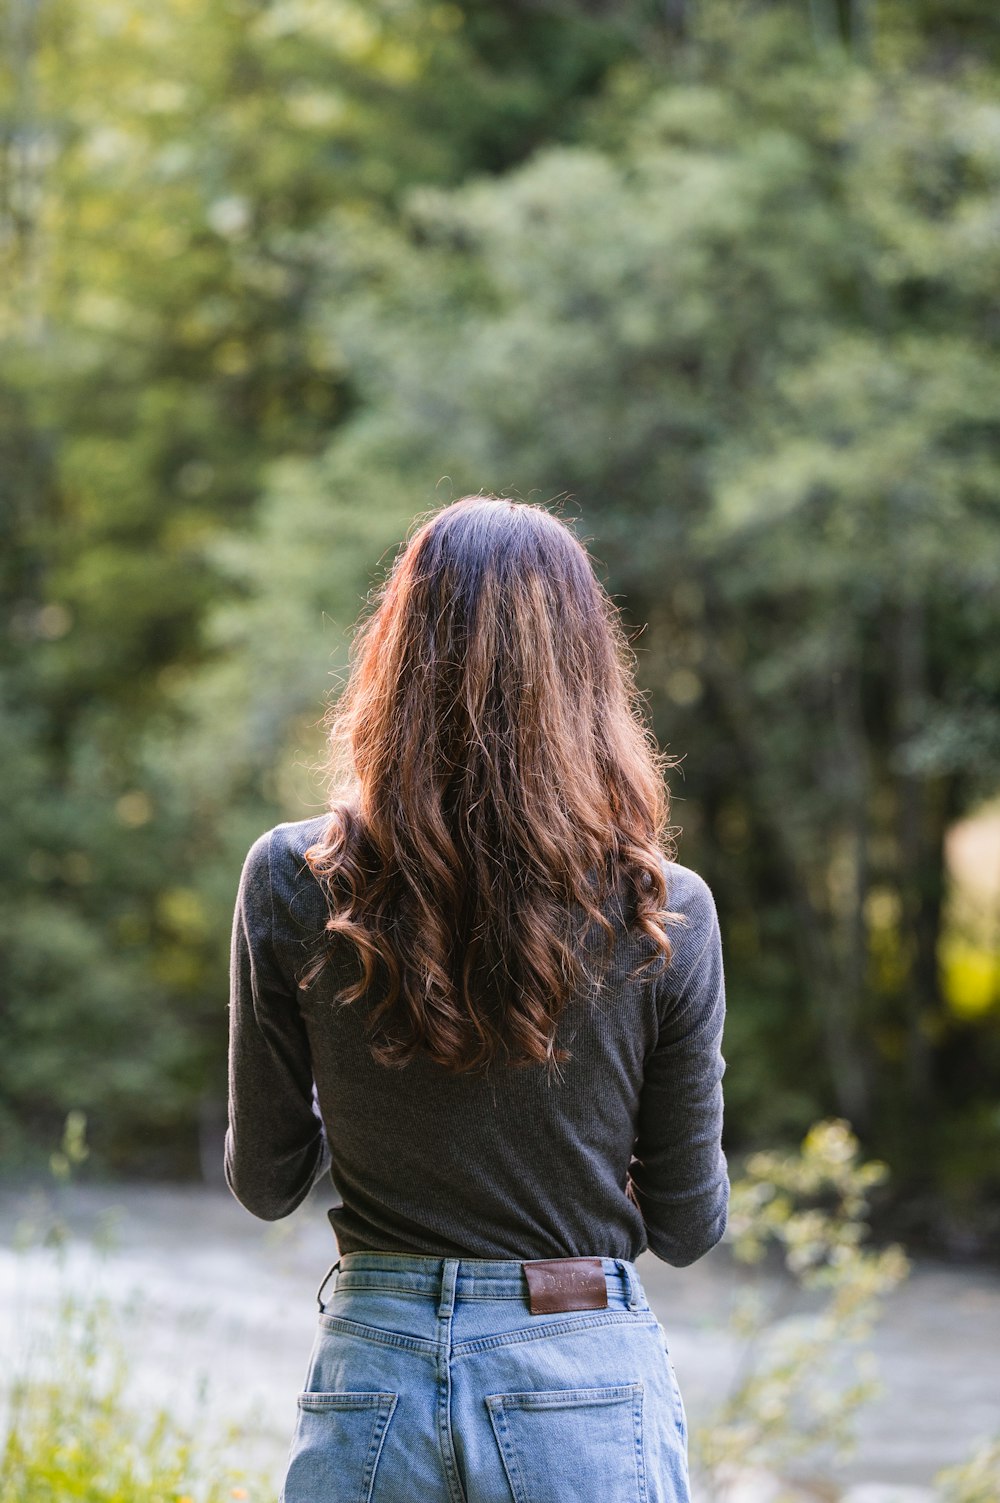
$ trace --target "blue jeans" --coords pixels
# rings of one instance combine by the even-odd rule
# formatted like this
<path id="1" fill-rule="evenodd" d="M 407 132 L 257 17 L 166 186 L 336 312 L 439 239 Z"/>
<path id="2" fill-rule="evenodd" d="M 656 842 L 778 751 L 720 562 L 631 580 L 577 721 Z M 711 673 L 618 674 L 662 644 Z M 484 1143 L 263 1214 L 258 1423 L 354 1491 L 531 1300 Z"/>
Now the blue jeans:
<path id="1" fill-rule="evenodd" d="M 341 1256 L 335 1288 L 324 1306 L 320 1287 L 318 1326 L 297 1416 L 280 1503 L 690 1503 L 685 1412 L 662 1328 L 649 1305 L 633 1261 L 600 1258 L 607 1286 L 607 1308 L 531 1314 L 525 1273 L 518 1261 L 445 1258 L 361 1251 Z"/>

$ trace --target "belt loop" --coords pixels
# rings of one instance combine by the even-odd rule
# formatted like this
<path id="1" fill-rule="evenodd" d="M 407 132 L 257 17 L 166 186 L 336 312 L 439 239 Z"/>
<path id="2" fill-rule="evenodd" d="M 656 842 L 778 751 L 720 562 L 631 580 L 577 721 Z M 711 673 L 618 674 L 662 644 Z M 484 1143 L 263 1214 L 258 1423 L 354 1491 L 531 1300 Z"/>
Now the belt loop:
<path id="1" fill-rule="evenodd" d="M 640 1308 L 637 1284 L 631 1268 L 627 1260 L 616 1258 L 614 1261 L 621 1272 L 625 1281 L 627 1296 L 627 1308 L 633 1312 Z"/>
<path id="2" fill-rule="evenodd" d="M 447 1258 L 443 1260 L 438 1315 L 439 1319 L 450 1319 L 454 1309 L 457 1279 L 460 1260 Z"/>
<path id="3" fill-rule="evenodd" d="M 322 1299 L 322 1294 L 324 1289 L 332 1274 L 340 1267 L 341 1260 L 339 1256 L 336 1261 L 329 1269 L 318 1289 L 316 1296 L 320 1313 L 326 1313 Z"/>

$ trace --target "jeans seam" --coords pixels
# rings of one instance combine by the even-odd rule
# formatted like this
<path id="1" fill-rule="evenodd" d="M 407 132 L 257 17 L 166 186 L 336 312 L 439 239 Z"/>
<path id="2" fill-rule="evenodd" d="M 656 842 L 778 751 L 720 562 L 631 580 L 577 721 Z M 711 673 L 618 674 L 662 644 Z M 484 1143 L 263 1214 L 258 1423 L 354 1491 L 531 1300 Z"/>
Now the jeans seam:
<path id="1" fill-rule="evenodd" d="M 455 1503 L 466 1503 L 460 1476 L 451 1423 L 452 1386 L 451 1359 L 453 1320 L 456 1301 L 457 1260 L 446 1259 L 443 1264 L 438 1306 L 437 1332 L 438 1342 L 438 1440 L 443 1468 L 449 1492 Z"/>
<path id="2" fill-rule="evenodd" d="M 644 1447 L 644 1407 L 645 1387 L 641 1384 L 634 1405 L 634 1414 L 637 1474 L 639 1503 L 646 1503 L 648 1495 Z"/>

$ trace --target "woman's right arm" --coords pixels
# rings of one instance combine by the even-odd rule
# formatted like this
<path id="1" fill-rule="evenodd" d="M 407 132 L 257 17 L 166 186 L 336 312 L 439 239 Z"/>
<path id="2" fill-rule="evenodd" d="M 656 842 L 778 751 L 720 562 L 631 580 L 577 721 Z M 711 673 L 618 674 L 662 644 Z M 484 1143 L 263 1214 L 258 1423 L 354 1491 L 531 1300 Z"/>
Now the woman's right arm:
<path id="1" fill-rule="evenodd" d="M 274 830 L 255 841 L 242 866 L 234 914 L 230 963 L 228 1124 L 224 1150 L 224 1174 L 231 1192 L 250 1213 L 269 1222 L 288 1216 L 300 1205 L 329 1164 L 329 1149 L 316 1097 L 308 1035 L 300 1013 L 297 991 L 279 963 L 274 941 L 274 912 L 271 879 L 271 853 Z"/>
<path id="2" fill-rule="evenodd" d="M 684 960 L 682 976 L 676 980 L 672 962 L 659 986 L 659 1038 L 647 1061 L 640 1101 L 638 1129 L 630 1171 L 631 1189 L 644 1218 L 650 1250 L 658 1257 L 675 1267 L 689 1266 L 718 1243 L 726 1230 L 729 1201 L 728 1164 L 722 1148 L 723 1108 L 722 1079 L 726 1065 L 721 1049 L 726 1007 L 722 945 L 717 910 L 711 890 L 699 875 L 686 871 L 693 889 L 684 909 L 689 917 L 683 954 L 696 953 L 695 961 Z"/>

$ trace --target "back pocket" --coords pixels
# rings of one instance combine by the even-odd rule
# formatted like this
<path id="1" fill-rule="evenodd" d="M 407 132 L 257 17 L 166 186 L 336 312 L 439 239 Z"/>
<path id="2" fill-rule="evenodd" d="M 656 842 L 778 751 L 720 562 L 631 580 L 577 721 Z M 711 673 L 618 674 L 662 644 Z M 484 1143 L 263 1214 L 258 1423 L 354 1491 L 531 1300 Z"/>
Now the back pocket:
<path id="1" fill-rule="evenodd" d="M 306 1392 L 298 1394 L 299 1411 L 280 1503 L 370 1503 L 377 1467 L 388 1427 L 398 1400 L 397 1394 L 354 1392 Z"/>
<path id="2" fill-rule="evenodd" d="M 643 1384 L 639 1382 L 606 1387 L 488 1395 L 486 1402 L 515 1503 L 595 1503 L 646 1503 L 642 1426 Z"/>

